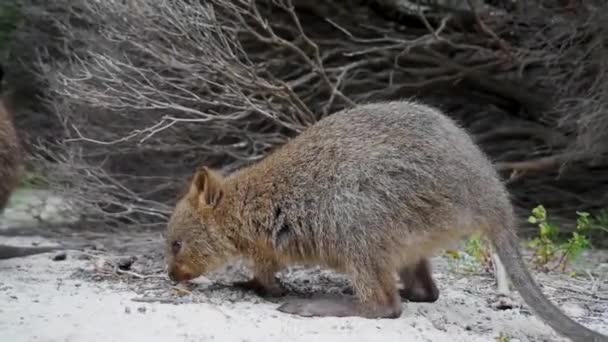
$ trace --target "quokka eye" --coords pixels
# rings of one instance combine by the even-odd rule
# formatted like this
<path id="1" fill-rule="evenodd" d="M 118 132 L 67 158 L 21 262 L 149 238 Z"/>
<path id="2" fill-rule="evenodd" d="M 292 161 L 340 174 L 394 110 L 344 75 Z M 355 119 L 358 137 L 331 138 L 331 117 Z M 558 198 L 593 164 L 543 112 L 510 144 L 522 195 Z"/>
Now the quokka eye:
<path id="1" fill-rule="evenodd" d="M 174 255 L 179 253 L 182 247 L 182 243 L 183 242 L 175 240 L 177 241 L 173 241 L 171 247 L 172 252 Z"/>

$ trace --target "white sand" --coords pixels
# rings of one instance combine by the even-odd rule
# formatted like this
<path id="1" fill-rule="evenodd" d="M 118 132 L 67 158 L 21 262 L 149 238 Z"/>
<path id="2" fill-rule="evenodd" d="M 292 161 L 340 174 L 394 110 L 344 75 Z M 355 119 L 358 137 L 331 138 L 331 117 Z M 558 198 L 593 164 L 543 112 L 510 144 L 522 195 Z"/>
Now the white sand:
<path id="1" fill-rule="evenodd" d="M 274 310 L 283 298 L 275 303 L 229 287 L 211 290 L 201 286 L 184 299 L 189 303 L 172 304 L 135 302 L 131 299 L 158 294 L 173 293 L 167 280 L 162 278 L 139 279 L 126 275 L 111 274 L 104 278 L 94 278 L 101 260 L 108 260 L 118 252 L 110 247 L 107 251 L 86 260 L 79 258 L 80 252 L 68 252 L 67 261 L 52 261 L 54 253 L 0 261 L 0 342 L 39 341 L 146 341 L 329 341 L 443 341 L 458 342 L 495 341 L 500 332 L 508 335 L 511 341 L 562 341 L 551 329 L 530 313 L 525 306 L 507 310 L 496 310 L 491 306 L 496 293 L 491 275 L 472 275 L 458 270 L 443 258 L 437 258 L 434 272 L 441 291 L 439 302 L 431 304 L 404 303 L 404 314 L 398 319 L 375 320 L 356 318 L 306 318 L 291 316 Z M 576 319 L 594 329 L 608 334 L 608 306 L 599 301 L 589 301 L 588 293 L 605 294 L 608 289 L 606 277 L 595 281 L 575 280 L 563 275 L 539 275 L 537 279 L 545 285 L 544 291 Z M 325 273 L 317 269 L 307 272 L 295 272 L 285 276 L 286 282 L 320 288 L 328 286 L 319 281 Z M 163 265 L 161 260 L 142 257 L 149 251 L 159 251 L 157 247 L 148 245 L 148 251 L 134 248 L 132 254 L 139 257 L 132 269 L 138 272 Z M 8 238 L 0 236 L 0 243 L 29 244 L 33 241 L 52 242 L 33 237 Z M 582 288 L 583 294 L 575 295 L 566 291 L 570 287 Z M 154 234 L 148 234 L 152 242 L 159 238 Z M 116 243 L 127 241 L 122 235 Z M 141 236 L 135 236 L 133 240 L 141 240 Z"/>

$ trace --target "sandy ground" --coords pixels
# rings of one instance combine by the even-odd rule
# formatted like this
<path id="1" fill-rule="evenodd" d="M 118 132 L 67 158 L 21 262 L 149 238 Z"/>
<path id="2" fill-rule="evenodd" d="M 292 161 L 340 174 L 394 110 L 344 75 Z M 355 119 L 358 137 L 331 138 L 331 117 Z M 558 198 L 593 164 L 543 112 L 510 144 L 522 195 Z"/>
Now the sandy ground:
<path id="1" fill-rule="evenodd" d="M 403 303 L 405 311 L 400 318 L 375 320 L 356 318 L 302 318 L 281 313 L 275 309 L 285 298 L 267 300 L 229 286 L 231 281 L 247 278 L 247 269 L 240 263 L 230 265 L 210 277 L 210 281 L 192 285 L 187 292 L 174 288 L 165 275 L 163 267 L 162 242 L 158 232 L 120 232 L 68 231 L 54 228 L 41 234 L 14 237 L 0 236 L 0 243 L 53 245 L 62 237 L 63 243 L 86 243 L 90 246 L 83 250 L 51 253 L 10 260 L 0 261 L 0 341 L 298 341 L 371 341 L 379 338 L 383 341 L 497 341 L 502 334 L 502 341 L 563 341 L 552 330 L 533 315 L 517 294 L 513 295 L 513 308 L 500 308 L 491 274 L 476 271 L 445 256 L 434 258 L 434 273 L 441 292 L 439 301 L 432 304 Z M 580 276 L 572 277 L 562 274 L 535 274 L 545 293 L 573 318 L 593 329 L 608 334 L 608 254 L 603 250 L 586 254 L 577 266 Z M 348 296 L 351 288 L 345 278 L 327 270 L 291 268 L 279 275 L 280 280 L 290 291 L 290 296 L 332 295 Z M 31 214 L 24 214 L 21 200 L 5 213 L 0 231 Z M 46 216 L 53 216 L 53 209 L 46 205 L 41 207 Z"/>

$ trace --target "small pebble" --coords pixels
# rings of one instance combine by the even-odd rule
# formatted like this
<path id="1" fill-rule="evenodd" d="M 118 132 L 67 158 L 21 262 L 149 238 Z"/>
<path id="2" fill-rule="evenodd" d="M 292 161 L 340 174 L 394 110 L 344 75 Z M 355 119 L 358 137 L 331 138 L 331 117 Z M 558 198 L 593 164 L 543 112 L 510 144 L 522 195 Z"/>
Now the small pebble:
<path id="1" fill-rule="evenodd" d="M 500 296 L 500 297 L 496 299 L 492 304 L 491 302 L 491 307 L 496 310 L 510 310 L 514 308 L 516 306 L 514 301 L 512 298 L 505 296 Z"/>
<path id="2" fill-rule="evenodd" d="M 349 288 L 345 288 L 341 290 L 342 294 L 348 295 L 352 295 L 354 294 L 353 289 Z"/>
<path id="3" fill-rule="evenodd" d="M 572 303 L 566 303 L 561 306 L 562 310 L 569 316 L 574 317 L 584 317 L 588 314 L 587 313 L 585 309 L 579 305 Z"/>
<path id="4" fill-rule="evenodd" d="M 55 261 L 63 261 L 67 259 L 67 253 L 63 252 L 62 252 L 55 255 L 52 260 Z"/>
<path id="5" fill-rule="evenodd" d="M 118 264 L 119 269 L 124 270 L 129 270 L 133 264 L 137 259 L 135 256 L 128 256 L 130 257 L 125 257 L 120 259 L 117 264 Z"/>
<path id="6" fill-rule="evenodd" d="M 92 247 L 93 250 L 104 251 L 105 251 L 105 247 L 101 244 L 94 244 Z"/>

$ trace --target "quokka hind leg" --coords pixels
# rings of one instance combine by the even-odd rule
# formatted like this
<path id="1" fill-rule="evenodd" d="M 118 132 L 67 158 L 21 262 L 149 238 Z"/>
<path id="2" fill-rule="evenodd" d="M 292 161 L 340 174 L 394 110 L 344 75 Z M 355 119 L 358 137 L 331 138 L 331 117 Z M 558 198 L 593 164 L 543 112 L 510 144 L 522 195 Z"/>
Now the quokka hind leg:
<path id="1" fill-rule="evenodd" d="M 367 318 L 398 318 L 402 311 L 401 302 L 394 278 L 392 270 L 377 269 L 366 270 L 362 268 L 356 268 L 357 272 L 352 278 L 355 292 L 356 300 L 347 298 L 300 299 L 296 299 L 288 301 L 279 307 L 278 310 L 287 313 L 308 317 L 342 317 L 357 316 Z"/>
<path id="2" fill-rule="evenodd" d="M 286 289 L 275 279 L 275 274 L 283 268 L 283 265 L 273 258 L 269 257 L 259 257 L 255 262 L 253 266 L 253 278 L 249 280 L 240 282 L 234 282 L 234 286 L 245 290 L 252 291 L 259 296 L 264 297 L 280 297 L 286 295 Z"/>
<path id="3" fill-rule="evenodd" d="M 511 295 L 509 284 L 509 278 L 506 272 L 506 270 L 501 260 L 496 251 L 496 249 L 493 244 L 490 245 L 491 251 L 491 256 L 494 270 L 494 274 L 497 286 L 497 290 L 500 295 L 508 297 Z"/>
<path id="4" fill-rule="evenodd" d="M 402 268 L 398 273 L 403 285 L 403 289 L 399 290 L 400 297 L 411 302 L 427 302 L 431 303 L 436 301 L 439 296 L 439 291 L 432 277 L 430 262 L 426 259 L 421 259 L 419 262 Z"/>

